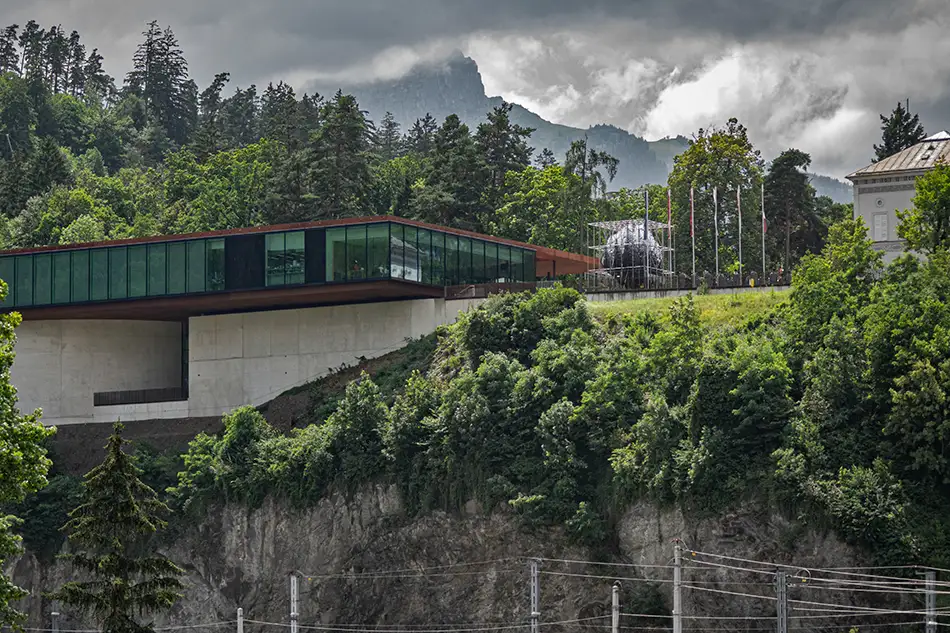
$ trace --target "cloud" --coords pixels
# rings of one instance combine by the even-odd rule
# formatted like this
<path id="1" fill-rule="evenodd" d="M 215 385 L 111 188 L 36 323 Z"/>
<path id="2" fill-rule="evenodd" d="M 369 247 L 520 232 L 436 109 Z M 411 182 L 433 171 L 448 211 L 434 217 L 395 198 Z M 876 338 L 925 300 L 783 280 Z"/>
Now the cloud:
<path id="1" fill-rule="evenodd" d="M 284 0 L 268 3 L 252 0 L 0 0 L 5 20 L 22 24 L 30 18 L 80 31 L 88 47 L 98 47 L 106 57 L 107 70 L 121 79 L 148 19 L 174 27 L 199 85 L 206 85 L 216 72 L 229 71 L 235 86 L 283 79 L 300 86 L 314 80 L 355 81 L 397 77 L 419 62 L 436 60 L 459 46 L 477 60 L 490 93 L 500 94 L 559 122 L 577 125 L 607 122 L 650 136 L 685 134 L 737 115 L 767 155 L 796 144 L 813 155 L 816 167 L 840 176 L 865 163 L 879 134 L 877 115 L 909 96 L 930 131 L 950 125 L 950 42 L 945 0 L 586 0 L 314 0 Z"/>

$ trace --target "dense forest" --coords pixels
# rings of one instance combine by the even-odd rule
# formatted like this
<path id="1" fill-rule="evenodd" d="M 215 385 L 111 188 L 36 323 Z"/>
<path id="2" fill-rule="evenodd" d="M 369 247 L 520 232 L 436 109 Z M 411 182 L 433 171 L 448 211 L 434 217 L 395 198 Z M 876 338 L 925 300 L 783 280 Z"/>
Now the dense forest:
<path id="1" fill-rule="evenodd" d="M 511 122 L 511 104 L 496 105 L 473 130 L 452 114 L 440 122 L 425 113 L 404 131 L 391 114 L 372 122 L 351 95 L 298 94 L 286 83 L 228 89 L 229 73 L 221 72 L 203 89 L 189 77 L 187 61 L 171 29 L 149 24 L 121 85 L 103 71 L 103 60 L 95 49 L 88 51 L 79 34 L 31 22 L 22 28 L 13 24 L 0 35 L 0 240 L 6 248 L 79 242 L 365 215 L 392 214 L 582 252 L 588 221 L 644 216 L 644 191 L 610 188 L 618 160 L 579 139 L 563 156 L 531 145 L 531 130 Z M 711 189 L 718 188 L 722 200 L 720 253 L 724 270 L 735 266 L 737 188 L 742 193 L 743 238 L 757 244 L 761 237 L 759 188 L 765 182 L 767 215 L 770 222 L 769 267 L 790 266 L 805 253 L 819 250 L 830 223 L 848 214 L 847 207 L 817 196 L 802 171 L 811 163 L 807 153 L 788 151 L 766 168 L 739 121 L 730 121 L 721 129 L 697 131 L 686 152 L 677 158 L 669 182 L 649 185 L 652 215 L 665 221 L 669 186 L 678 244 L 689 244 L 689 190 L 695 190 L 699 268 L 713 269 Z M 680 247 L 679 268 L 688 270 L 689 252 Z"/>
<path id="2" fill-rule="evenodd" d="M 950 369 L 950 282 L 950 258 L 938 253 L 925 263 L 910 256 L 885 269 L 860 223 L 848 220 L 834 225 L 822 255 L 807 255 L 796 271 L 796 285 L 786 299 L 738 309 L 719 319 L 703 318 L 692 296 L 677 301 L 665 312 L 592 309 L 575 290 L 561 288 L 497 296 L 430 337 L 412 343 L 402 364 L 341 384 L 337 391 L 321 392 L 317 382 L 304 424 L 288 434 L 279 431 L 250 406 L 226 415 L 222 434 L 198 436 L 184 455 L 160 455 L 141 448 L 138 459 L 148 483 L 167 492 L 178 525 L 192 524 L 222 501 L 256 506 L 269 496 L 303 509 L 334 492 L 355 492 L 374 482 L 397 484 L 410 514 L 457 510 L 474 498 L 486 509 L 509 506 L 528 529 L 558 524 L 579 542 L 609 552 L 618 519 L 630 502 L 648 502 L 708 517 L 748 503 L 794 518 L 795 529 L 829 528 L 882 565 L 950 565 L 947 504 L 946 386 Z M 47 488 L 15 510 L 26 522 L 23 533 L 34 552 L 55 553 L 63 538 L 59 528 L 81 491 L 77 478 L 57 473 Z"/>

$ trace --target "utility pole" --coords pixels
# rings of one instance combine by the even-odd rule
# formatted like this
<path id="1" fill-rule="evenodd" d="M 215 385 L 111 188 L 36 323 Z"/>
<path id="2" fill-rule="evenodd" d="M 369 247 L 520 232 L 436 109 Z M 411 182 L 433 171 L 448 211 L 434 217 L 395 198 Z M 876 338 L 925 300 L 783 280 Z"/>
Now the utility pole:
<path id="1" fill-rule="evenodd" d="M 936 610 L 936 594 L 935 589 L 936 575 L 935 571 L 927 571 L 925 574 L 925 582 L 926 592 L 925 601 L 926 623 L 925 633 L 936 633 L 937 629 Z"/>
<path id="2" fill-rule="evenodd" d="M 619 633 L 620 615 L 620 588 L 621 584 L 620 581 L 615 581 L 612 588 L 612 633 Z"/>
<path id="3" fill-rule="evenodd" d="M 243 608 L 237 608 L 237 633 L 244 633 L 244 617 Z"/>
<path id="4" fill-rule="evenodd" d="M 540 605 L 540 588 L 539 563 L 539 559 L 532 559 L 530 562 L 531 575 L 530 592 L 530 597 L 531 633 L 539 633 Z"/>
<path id="5" fill-rule="evenodd" d="M 298 579 L 296 573 L 291 573 L 290 578 L 290 625 L 291 633 L 298 633 Z"/>
<path id="6" fill-rule="evenodd" d="M 682 562 L 682 547 L 681 542 L 678 538 L 674 543 L 673 600 L 673 633 L 682 633 L 682 584 L 681 580 Z"/>
<path id="7" fill-rule="evenodd" d="M 775 580 L 776 584 L 777 610 L 777 626 L 776 633 L 788 633 L 787 581 L 786 575 L 786 571 L 777 571 Z"/>
<path id="8" fill-rule="evenodd" d="M 51 619 L 51 627 L 52 633 L 59 633 L 59 617 L 60 615 L 58 611 L 54 610 L 50 613 Z"/>

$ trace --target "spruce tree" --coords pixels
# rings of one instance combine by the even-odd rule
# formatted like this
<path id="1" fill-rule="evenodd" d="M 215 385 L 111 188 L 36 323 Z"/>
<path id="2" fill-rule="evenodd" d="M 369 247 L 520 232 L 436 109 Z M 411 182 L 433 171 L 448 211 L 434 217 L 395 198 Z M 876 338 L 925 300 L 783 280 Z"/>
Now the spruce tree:
<path id="1" fill-rule="evenodd" d="M 169 610 L 181 596 L 182 585 L 178 577 L 184 572 L 168 559 L 158 553 L 152 537 L 165 524 L 160 517 L 169 511 L 154 491 L 139 479 L 140 471 L 129 454 L 123 451 L 122 424 L 117 422 L 108 442 L 104 461 L 85 476 L 82 504 L 70 513 L 70 520 L 65 527 L 72 552 L 64 557 L 89 580 L 68 582 L 50 597 L 92 616 L 105 633 L 143 633 L 152 630 L 151 626 L 140 622 L 141 617 Z"/>
<path id="2" fill-rule="evenodd" d="M 19 73 L 19 67 L 18 34 L 19 26 L 14 24 L 5 28 L 0 34 L 0 74 L 9 72 L 14 73 Z"/>
<path id="3" fill-rule="evenodd" d="M 371 179 L 369 166 L 370 152 L 370 127 L 354 96 L 338 92 L 333 100 L 324 106 L 324 125 L 313 136 L 310 149 L 310 164 L 311 196 L 317 205 L 316 212 L 321 218 L 335 218 L 361 215 Z"/>
<path id="4" fill-rule="evenodd" d="M 402 140 L 400 132 L 400 126 L 390 111 L 386 113 L 380 124 L 376 137 L 376 151 L 382 161 L 389 161 L 401 155 L 402 151 Z"/>
<path id="5" fill-rule="evenodd" d="M 911 116 L 910 111 L 899 102 L 889 118 L 881 115 L 882 131 L 882 144 L 874 146 L 877 162 L 898 153 L 922 141 L 926 135 L 923 127 L 919 121 L 919 115 L 915 114 Z"/>
<path id="6" fill-rule="evenodd" d="M 555 154 L 548 148 L 544 148 L 537 156 L 535 161 L 537 166 L 542 169 L 544 169 L 558 164 Z"/>
<path id="7" fill-rule="evenodd" d="M 429 154 L 434 148 L 435 135 L 438 128 L 438 124 L 432 115 L 427 113 L 424 118 L 416 120 L 409 132 L 407 136 L 407 144 L 411 151 L 424 156 Z"/>

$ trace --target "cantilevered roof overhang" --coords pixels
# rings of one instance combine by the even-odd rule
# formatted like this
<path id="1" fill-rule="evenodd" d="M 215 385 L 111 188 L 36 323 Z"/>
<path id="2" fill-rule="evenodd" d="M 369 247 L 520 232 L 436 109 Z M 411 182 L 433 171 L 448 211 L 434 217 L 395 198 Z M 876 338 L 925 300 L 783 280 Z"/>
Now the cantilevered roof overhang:
<path id="1" fill-rule="evenodd" d="M 273 287 L 222 288 L 207 292 L 167 293 L 160 296 L 130 296 L 114 299 L 62 302 L 50 301 L 43 305 L 5 305 L 4 310 L 16 309 L 26 320 L 80 319 L 180 320 L 191 316 L 312 306 L 445 297 L 445 287 L 459 283 L 436 283 L 396 277 L 387 273 L 386 277 L 336 283 L 326 281 Z M 407 227 L 473 240 L 489 245 L 498 245 L 498 252 L 517 249 L 533 252 L 533 278 L 583 273 L 600 265 L 596 258 L 452 228 L 391 216 L 373 216 L 291 224 L 264 226 L 182 235 L 170 235 L 63 246 L 50 246 L 0 252 L 0 261 L 26 255 L 75 253 L 105 248 L 173 243 L 211 238 L 232 238 L 261 235 L 302 231 L 314 233 L 339 227 L 388 223 L 392 226 Z M 524 269 L 522 282 L 533 281 L 530 272 Z"/>

